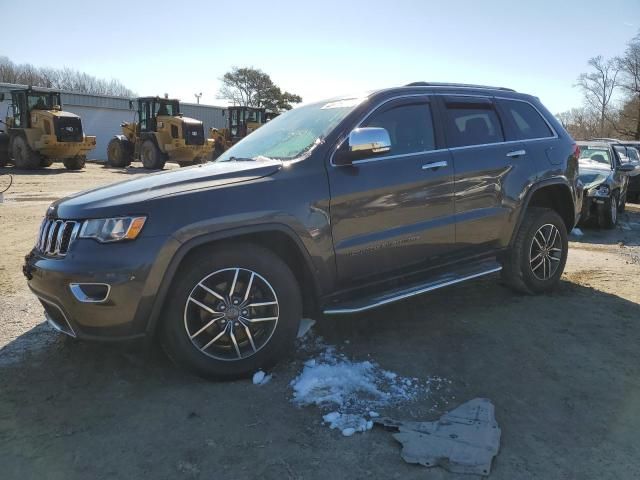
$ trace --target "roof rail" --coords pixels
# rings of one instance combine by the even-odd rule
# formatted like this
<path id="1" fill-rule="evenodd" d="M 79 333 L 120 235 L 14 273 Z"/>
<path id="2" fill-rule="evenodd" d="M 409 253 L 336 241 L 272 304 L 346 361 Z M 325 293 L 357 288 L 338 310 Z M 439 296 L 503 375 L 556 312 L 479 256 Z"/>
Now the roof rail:
<path id="1" fill-rule="evenodd" d="M 456 83 L 438 82 L 429 82 L 417 81 L 419 82 L 414 82 L 404 85 L 408 87 L 417 86 L 424 86 L 447 87 L 460 87 L 469 88 L 488 89 L 506 91 L 515 92 L 515 90 L 513 89 L 502 87 L 496 87 L 483 85 L 469 84 Z"/>

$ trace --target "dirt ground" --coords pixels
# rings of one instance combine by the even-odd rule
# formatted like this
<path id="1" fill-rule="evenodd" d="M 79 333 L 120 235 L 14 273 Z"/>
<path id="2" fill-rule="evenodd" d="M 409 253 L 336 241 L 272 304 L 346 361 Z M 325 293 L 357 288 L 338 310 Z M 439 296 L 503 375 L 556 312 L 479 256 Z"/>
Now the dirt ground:
<path id="1" fill-rule="evenodd" d="M 347 438 L 321 424 L 321 411 L 315 407 L 297 408 L 291 404 L 291 383 L 309 354 L 301 351 L 275 369 L 272 382 L 258 387 L 247 381 L 214 384 L 181 372 L 156 350 L 146 354 L 139 348 L 79 342 L 59 336 L 43 323 L 42 309 L 28 290 L 21 273 L 22 258 L 33 245 L 40 220 L 49 202 L 70 193 L 144 173 L 140 170 L 110 170 L 91 163 L 84 172 L 69 172 L 56 166 L 44 172 L 18 173 L 0 208 L 0 456 L 0 479 L 175 479 L 422 478 L 437 479 L 470 478 L 403 463 L 398 445 L 388 432 L 377 429 Z M 536 297 L 513 294 L 492 277 L 452 287 L 364 315 L 318 324 L 313 330 L 354 360 L 373 360 L 384 368 L 409 377 L 440 376 L 452 381 L 447 390 L 380 412 L 401 419 L 433 419 L 460 403 L 478 396 L 492 399 L 502 431 L 501 449 L 493 464 L 491 479 L 640 479 L 640 207 L 629 205 L 617 229 L 610 231 L 584 230 L 584 237 L 571 237 L 569 260 L 560 288 L 553 294 Z M 0 175 L 0 191 L 8 176 Z"/>

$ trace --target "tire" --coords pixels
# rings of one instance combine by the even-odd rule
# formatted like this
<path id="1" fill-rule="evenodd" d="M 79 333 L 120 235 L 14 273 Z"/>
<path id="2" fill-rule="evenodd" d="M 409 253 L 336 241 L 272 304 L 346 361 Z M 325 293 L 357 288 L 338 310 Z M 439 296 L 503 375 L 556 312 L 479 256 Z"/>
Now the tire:
<path id="1" fill-rule="evenodd" d="M 21 136 L 18 136 L 13 139 L 12 146 L 12 152 L 15 165 L 18 169 L 30 170 L 39 169 L 41 165 L 41 158 L 39 154 L 31 149 L 25 138 Z"/>
<path id="2" fill-rule="evenodd" d="M 107 147 L 107 165 L 116 168 L 124 168 L 131 164 L 133 157 L 129 143 L 122 140 L 114 136 L 110 141 Z"/>
<path id="3" fill-rule="evenodd" d="M 50 167 L 54 162 L 54 160 L 46 157 L 41 157 L 40 166 L 43 168 Z"/>
<path id="4" fill-rule="evenodd" d="M 627 197 L 627 193 L 625 193 L 625 194 L 619 202 L 618 205 L 618 213 L 624 213 L 625 209 L 626 209 Z"/>
<path id="5" fill-rule="evenodd" d="M 0 168 L 4 167 L 8 164 L 9 160 L 9 153 L 7 149 L 2 149 L 4 148 L 0 147 Z"/>
<path id="6" fill-rule="evenodd" d="M 268 249 L 249 243 L 225 246 L 213 252 L 203 250 L 187 259 L 174 279 L 160 327 L 160 336 L 163 348 L 170 358 L 180 365 L 206 378 L 227 379 L 247 377 L 259 369 L 269 369 L 293 347 L 302 312 L 302 296 L 296 278 L 283 260 Z M 226 299 L 233 286 L 238 306 Z M 248 284 L 251 288 L 250 298 L 243 302 Z M 243 315 L 253 318 L 255 323 L 246 322 Z M 219 317 L 214 323 L 212 311 Z M 250 327 L 251 338 L 244 332 Z M 245 304 L 256 304 L 249 308 L 243 308 Z M 271 320 L 255 321 L 259 318 L 270 318 Z M 200 301 L 206 308 L 192 300 Z M 234 338 L 238 346 L 233 345 Z M 205 285 L 207 290 L 198 285 Z"/>
<path id="7" fill-rule="evenodd" d="M 148 139 L 143 142 L 141 147 L 140 154 L 141 160 L 145 169 L 163 169 L 165 165 L 166 161 L 166 157 L 159 149 L 153 141 Z"/>
<path id="8" fill-rule="evenodd" d="M 558 213 L 550 209 L 531 207 L 527 211 L 514 240 L 513 244 L 504 257 L 502 274 L 503 282 L 511 288 L 522 293 L 533 293 L 537 294 L 547 292 L 556 287 L 564 270 L 566 262 L 568 249 L 568 238 L 566 226 Z M 535 258 L 540 253 L 541 257 Z M 550 234 L 552 238 L 546 238 Z"/>
<path id="9" fill-rule="evenodd" d="M 606 199 L 603 207 L 599 209 L 598 216 L 598 222 L 600 227 L 606 229 L 612 229 L 616 226 L 618 218 L 618 195 L 615 191 L 610 198 Z"/>
<path id="10" fill-rule="evenodd" d="M 82 170 L 85 166 L 86 160 L 86 156 L 78 156 L 63 160 L 65 168 L 69 170 Z"/>

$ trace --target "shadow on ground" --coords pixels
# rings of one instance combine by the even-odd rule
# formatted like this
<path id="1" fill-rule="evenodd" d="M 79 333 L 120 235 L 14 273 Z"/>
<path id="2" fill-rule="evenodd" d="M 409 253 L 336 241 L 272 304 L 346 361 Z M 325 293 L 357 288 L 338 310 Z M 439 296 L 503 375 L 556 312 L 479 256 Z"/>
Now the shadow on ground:
<path id="1" fill-rule="evenodd" d="M 404 464 L 399 455 L 399 447 L 387 432 L 378 430 L 346 439 L 320 424 L 320 409 L 292 407 L 289 383 L 299 371 L 306 354 L 300 352 L 275 369 L 273 382 L 257 388 L 248 381 L 214 383 L 201 380 L 176 369 L 156 350 L 144 353 L 135 345 L 124 347 L 63 340 L 40 325 L 0 350 L 0 460 L 4 478 L 96 478 L 218 478 L 426 478 L 470 478 Z M 640 423 L 637 407 L 640 401 L 640 306 L 616 296 L 564 281 L 555 294 L 537 297 L 515 295 L 488 278 L 387 307 L 370 314 L 322 321 L 314 331 L 355 359 L 377 361 L 382 367 L 410 377 L 443 376 L 453 381 L 444 403 L 434 409 L 432 397 L 385 412 L 398 418 L 435 419 L 441 412 L 478 395 L 490 398 L 496 406 L 496 417 L 503 431 L 502 446 L 491 475 L 491 479 L 566 478 L 637 478 L 640 474 L 640 444 L 636 441 Z M 48 335 L 51 339 L 35 349 L 30 337 Z"/>

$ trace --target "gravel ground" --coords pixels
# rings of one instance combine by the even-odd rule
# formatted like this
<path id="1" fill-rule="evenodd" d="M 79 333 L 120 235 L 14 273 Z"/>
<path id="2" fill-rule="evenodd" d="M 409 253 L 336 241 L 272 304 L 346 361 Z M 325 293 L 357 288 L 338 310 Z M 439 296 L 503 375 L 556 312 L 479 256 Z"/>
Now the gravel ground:
<path id="1" fill-rule="evenodd" d="M 213 478 L 219 479 L 266 478 L 469 478 L 403 463 L 391 434 L 379 429 L 347 438 L 321 424 L 322 411 L 314 407 L 299 408 L 292 405 L 290 383 L 311 353 L 303 347 L 274 370 L 272 382 L 258 387 L 247 381 L 214 383 L 195 378 L 175 368 L 156 350 L 144 352 L 137 345 L 121 346 L 79 342 L 59 336 L 43 323 L 42 309 L 29 292 L 20 271 L 22 258 L 33 245 L 39 222 L 49 202 L 67 194 L 144 173 L 141 169 L 109 170 L 91 163 L 83 172 L 69 172 L 57 166 L 42 172 L 17 172 L 0 208 L 0 325 L 0 477 L 4 479 Z M 456 286 L 359 316 L 320 323 L 312 330 L 353 360 L 373 360 L 382 367 L 408 377 L 445 377 L 447 387 L 409 403 L 380 412 L 399 419 L 435 419 L 447 410 L 478 395 L 492 399 L 502 431 L 502 444 L 490 477 L 496 479 L 601 479 L 640 478 L 640 353 L 640 206 L 629 205 L 617 229 L 609 231 L 584 230 L 584 237 L 571 237 L 568 267 L 557 292 L 537 297 L 516 295 L 499 284 L 496 276 Z M 0 175 L 0 191 L 7 177 Z"/>

